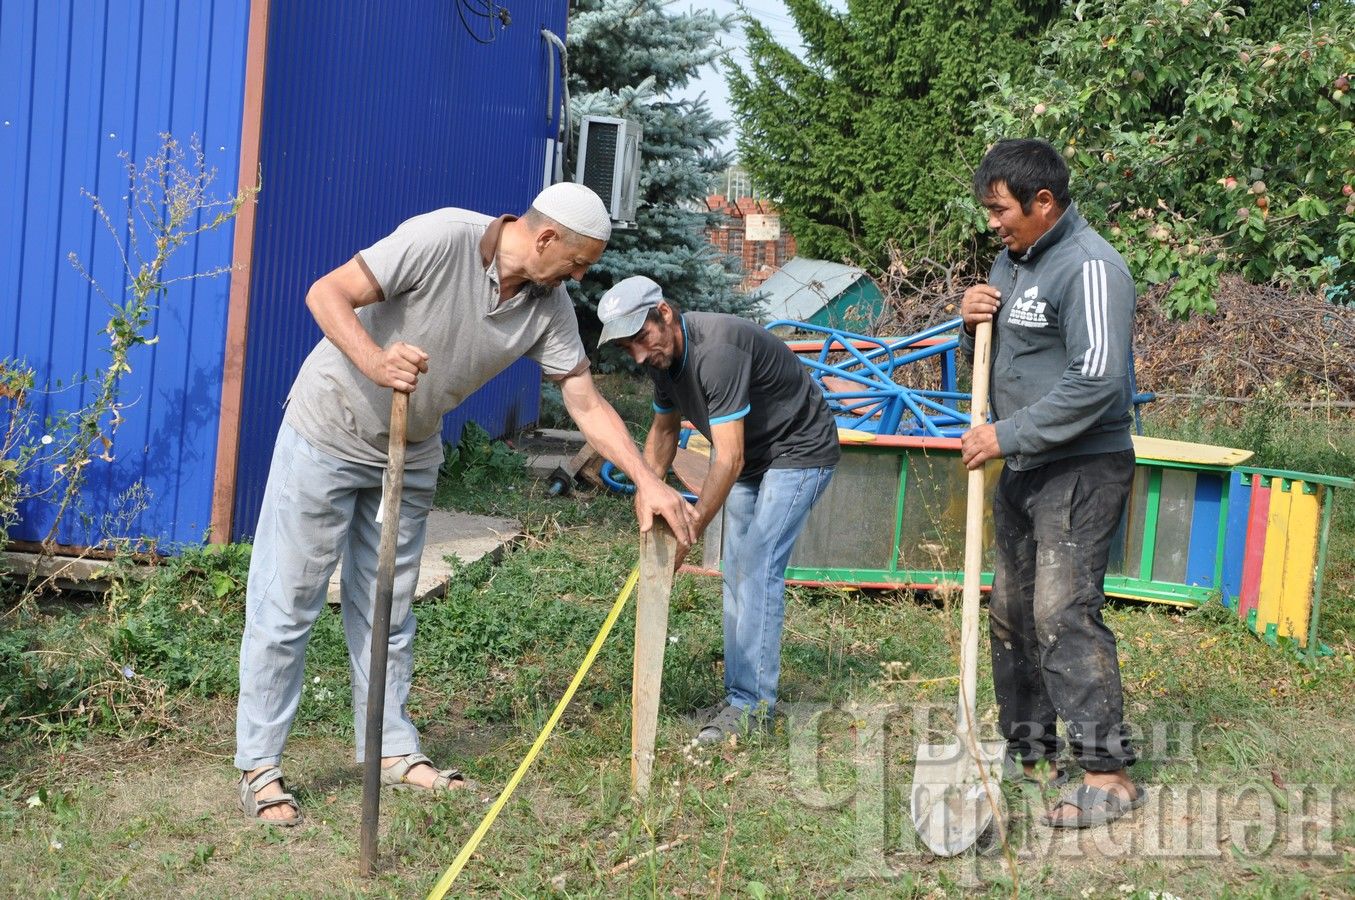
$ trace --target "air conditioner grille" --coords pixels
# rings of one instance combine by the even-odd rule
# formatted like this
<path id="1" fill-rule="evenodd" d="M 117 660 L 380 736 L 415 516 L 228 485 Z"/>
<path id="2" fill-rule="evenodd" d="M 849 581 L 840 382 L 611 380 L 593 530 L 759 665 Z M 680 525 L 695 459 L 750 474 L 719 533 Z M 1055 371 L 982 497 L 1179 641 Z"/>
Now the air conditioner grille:
<path id="1" fill-rule="evenodd" d="M 616 155 L 618 147 L 617 124 L 593 121 L 589 123 L 587 134 L 587 145 L 585 149 L 583 183 L 605 199 L 612 197 L 616 165 Z"/>

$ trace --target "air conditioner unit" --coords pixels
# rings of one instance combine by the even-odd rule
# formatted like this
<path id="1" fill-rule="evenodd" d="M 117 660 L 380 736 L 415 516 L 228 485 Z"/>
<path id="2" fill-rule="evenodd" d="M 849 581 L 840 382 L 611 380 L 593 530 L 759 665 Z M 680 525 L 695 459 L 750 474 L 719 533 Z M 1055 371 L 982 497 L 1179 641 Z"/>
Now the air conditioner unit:
<path id="1" fill-rule="evenodd" d="M 594 190 L 604 201 L 611 217 L 618 227 L 635 227 L 642 129 L 638 123 L 628 119 L 597 116 L 584 116 L 580 128 L 578 160 L 574 180 Z"/>

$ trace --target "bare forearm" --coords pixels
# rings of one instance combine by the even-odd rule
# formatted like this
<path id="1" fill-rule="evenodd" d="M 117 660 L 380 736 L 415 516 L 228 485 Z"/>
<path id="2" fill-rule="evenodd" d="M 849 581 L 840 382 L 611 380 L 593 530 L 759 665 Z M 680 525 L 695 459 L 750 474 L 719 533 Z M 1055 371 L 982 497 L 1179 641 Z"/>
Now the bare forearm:
<path id="1" fill-rule="evenodd" d="M 702 491 L 695 508 L 698 518 L 699 530 L 703 531 L 719 512 L 743 469 L 743 458 L 722 460 L 717 453 L 712 462 L 702 487 Z"/>
<path id="2" fill-rule="evenodd" d="M 649 431 L 644 448 L 644 461 L 657 478 L 665 478 L 675 458 L 677 449 L 677 432 L 656 418 Z"/>
<path id="3" fill-rule="evenodd" d="M 371 337 L 358 318 L 351 300 L 329 281 L 322 279 L 313 285 L 306 298 L 306 304 L 323 333 L 364 375 L 369 373 L 375 360 L 381 355 L 382 349 Z"/>
<path id="4" fill-rule="evenodd" d="M 608 403 L 600 402 L 585 408 L 570 411 L 576 423 L 589 443 L 606 459 L 611 461 L 627 475 L 633 483 L 657 478 L 642 457 L 620 417 Z"/>
<path id="5" fill-rule="evenodd" d="M 696 509 L 698 523 L 702 529 L 712 521 L 724 503 L 731 489 L 742 473 L 745 465 L 744 423 L 740 418 L 712 426 L 711 438 L 712 448 L 711 462 Z"/>

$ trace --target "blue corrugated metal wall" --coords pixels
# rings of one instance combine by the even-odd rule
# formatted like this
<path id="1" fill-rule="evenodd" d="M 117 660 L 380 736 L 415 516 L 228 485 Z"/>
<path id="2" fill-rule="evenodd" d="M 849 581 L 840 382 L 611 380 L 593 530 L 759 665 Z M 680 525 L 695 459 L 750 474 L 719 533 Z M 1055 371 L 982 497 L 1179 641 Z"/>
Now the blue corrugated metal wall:
<path id="1" fill-rule="evenodd" d="M 547 93 L 554 74 L 540 28 L 564 35 L 565 0 L 528 0 L 511 4 L 512 24 L 486 45 L 467 32 L 454 0 L 403 0 L 397 3 L 372 3 L 367 0 L 296 0 L 271 6 L 261 155 L 263 188 L 257 219 L 233 537 L 253 533 L 286 390 L 319 333 L 304 305 L 304 293 L 314 280 L 386 234 L 407 217 L 443 206 L 462 206 L 491 214 L 522 211 L 541 187 L 546 140 L 556 126 L 547 120 Z M 494 432 L 535 420 L 540 372 L 533 363 L 517 363 L 448 418 L 447 435 L 454 438 L 468 414 Z M 465 14 L 482 39 L 490 36 L 485 20 Z"/>
<path id="2" fill-rule="evenodd" d="M 37 369 L 39 380 L 68 384 L 77 373 L 90 373 L 106 364 L 107 302 L 71 267 L 66 255 L 75 253 L 115 300 L 127 282 L 114 241 L 97 220 L 81 189 L 100 195 L 118 224 L 127 187 L 122 150 L 138 163 L 157 149 L 163 131 L 185 143 L 199 134 L 208 165 L 218 170 L 221 195 L 235 191 L 249 3 L 244 0 L 71 2 L 67 0 L 8 0 L 0 4 L 0 305 L 0 357 L 20 357 Z M 137 349 L 122 397 L 131 403 L 115 442 L 115 463 L 91 463 L 86 501 L 94 522 L 67 515 L 57 535 L 62 544 L 91 544 L 103 535 L 101 517 L 118 508 L 117 496 L 141 479 L 151 492 L 151 507 L 125 529 L 124 533 L 198 542 L 209 525 L 228 284 L 223 278 L 172 285 L 155 318 L 158 345 Z M 177 257 L 171 276 L 230 265 L 232 230 L 228 227 L 204 236 Z M 46 537 L 55 509 L 31 506 L 11 537 L 30 540 Z M 84 399 L 79 389 L 67 389 L 45 398 L 41 414 L 78 407 Z"/>

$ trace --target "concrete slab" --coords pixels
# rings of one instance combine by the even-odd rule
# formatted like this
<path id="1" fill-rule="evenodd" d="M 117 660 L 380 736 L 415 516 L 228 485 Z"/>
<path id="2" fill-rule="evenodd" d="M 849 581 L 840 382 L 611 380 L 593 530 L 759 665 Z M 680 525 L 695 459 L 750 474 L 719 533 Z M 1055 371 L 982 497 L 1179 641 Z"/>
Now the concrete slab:
<path id="1" fill-rule="evenodd" d="M 535 430 L 534 435 L 544 440 L 551 440 L 573 445 L 577 448 L 586 441 L 581 431 L 576 430 L 544 428 Z"/>
<path id="2" fill-rule="evenodd" d="M 51 579 L 53 584 L 59 591 L 81 591 L 99 594 L 109 589 L 109 581 L 102 576 L 109 565 L 108 560 L 43 555 L 32 552 L 0 552 L 0 569 L 6 570 L 17 576 L 35 575 L 40 579 Z"/>
<path id="3" fill-rule="evenodd" d="M 497 560 L 508 546 L 522 536 L 521 525 L 516 520 L 435 509 L 429 513 L 427 538 L 421 560 L 420 575 L 415 594 L 415 602 L 443 594 L 451 573 L 451 566 L 444 557 L 454 557 L 464 563 L 473 562 L 487 555 Z M 340 603 L 339 586 L 342 567 L 341 561 L 329 583 L 328 603 Z"/>
<path id="4" fill-rule="evenodd" d="M 561 429 L 539 429 L 518 439 L 514 444 L 527 455 L 526 469 L 535 478 L 547 478 L 558 468 L 571 461 L 577 452 L 584 445 L 585 440 L 581 432 Z"/>
<path id="5" fill-rule="evenodd" d="M 527 456 L 526 469 L 529 474 L 538 479 L 550 477 L 558 469 L 574 458 L 575 452 L 567 453 L 542 453 Z"/>

